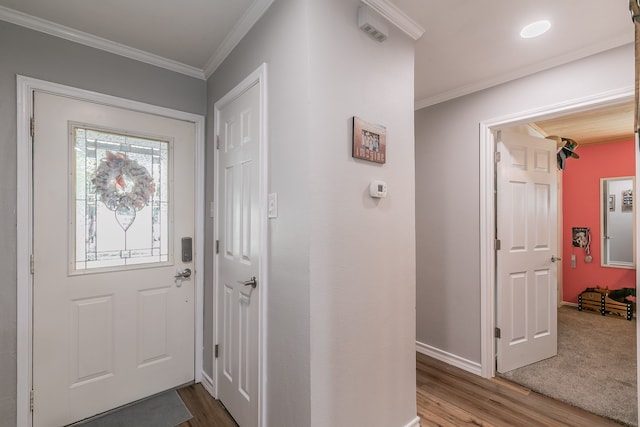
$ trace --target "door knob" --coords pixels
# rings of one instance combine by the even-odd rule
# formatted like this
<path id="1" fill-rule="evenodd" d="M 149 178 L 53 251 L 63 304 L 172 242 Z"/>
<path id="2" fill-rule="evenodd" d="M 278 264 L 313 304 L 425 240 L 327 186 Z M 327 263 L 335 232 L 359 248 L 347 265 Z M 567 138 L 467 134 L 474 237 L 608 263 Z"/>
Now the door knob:
<path id="1" fill-rule="evenodd" d="M 239 281 L 239 283 L 245 286 L 252 286 L 252 288 L 256 288 L 257 286 L 257 281 L 255 276 L 253 276 L 250 280 L 246 281 Z"/>
<path id="2" fill-rule="evenodd" d="M 551 262 L 561 261 L 561 258 L 560 257 L 556 257 L 554 254 L 551 258 Z"/>
<path id="3" fill-rule="evenodd" d="M 191 271 L 189 268 L 185 268 L 184 270 L 177 270 L 175 275 L 174 278 L 178 279 L 185 279 L 190 277 L 192 272 Z"/>

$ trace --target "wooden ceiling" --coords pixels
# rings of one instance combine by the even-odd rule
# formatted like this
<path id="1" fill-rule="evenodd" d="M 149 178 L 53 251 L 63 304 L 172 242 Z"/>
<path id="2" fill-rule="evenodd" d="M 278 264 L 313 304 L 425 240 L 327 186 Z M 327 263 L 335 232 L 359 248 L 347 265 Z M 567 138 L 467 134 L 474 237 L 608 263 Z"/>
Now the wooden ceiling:
<path id="1" fill-rule="evenodd" d="M 555 135 L 575 140 L 580 145 L 599 144 L 634 139 L 633 125 L 634 111 L 634 105 L 631 101 L 624 104 L 619 104 L 581 112 L 555 118 L 533 122 L 528 124 L 544 136 Z"/>

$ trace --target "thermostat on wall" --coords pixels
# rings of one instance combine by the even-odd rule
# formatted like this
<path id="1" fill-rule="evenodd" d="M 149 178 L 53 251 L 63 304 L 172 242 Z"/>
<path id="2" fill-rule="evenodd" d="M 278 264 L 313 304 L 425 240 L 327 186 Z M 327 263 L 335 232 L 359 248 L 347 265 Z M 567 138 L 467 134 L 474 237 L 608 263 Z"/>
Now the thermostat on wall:
<path id="1" fill-rule="evenodd" d="M 371 197 L 376 198 L 382 198 L 386 197 L 387 193 L 387 184 L 384 182 L 379 180 L 375 180 L 370 183 L 369 189 L 369 193 Z"/>

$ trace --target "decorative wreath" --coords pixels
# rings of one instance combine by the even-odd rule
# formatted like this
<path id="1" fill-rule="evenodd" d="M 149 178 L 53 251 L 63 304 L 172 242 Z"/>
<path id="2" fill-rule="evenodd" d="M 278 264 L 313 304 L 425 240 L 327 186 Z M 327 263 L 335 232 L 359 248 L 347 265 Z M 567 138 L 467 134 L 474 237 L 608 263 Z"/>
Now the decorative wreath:
<path id="1" fill-rule="evenodd" d="M 105 158 L 101 160 L 95 176 L 92 180 L 96 190 L 96 194 L 109 210 L 116 211 L 138 211 L 148 204 L 155 192 L 156 185 L 152 177 L 144 166 L 140 165 L 135 159 L 129 159 L 125 153 L 118 153 L 106 152 Z"/>

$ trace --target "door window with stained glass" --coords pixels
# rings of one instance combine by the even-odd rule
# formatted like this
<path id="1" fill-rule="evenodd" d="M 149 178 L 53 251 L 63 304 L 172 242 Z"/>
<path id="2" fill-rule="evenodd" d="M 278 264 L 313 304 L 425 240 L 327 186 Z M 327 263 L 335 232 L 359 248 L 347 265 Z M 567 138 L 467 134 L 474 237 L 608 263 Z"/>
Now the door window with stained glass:
<path id="1" fill-rule="evenodd" d="M 166 262 L 170 261 L 169 210 L 169 164 L 170 142 L 90 128 L 83 126 L 72 126 L 74 167 L 73 184 L 75 189 L 74 208 L 73 240 L 72 271 L 81 272 L 93 269 Z"/>

